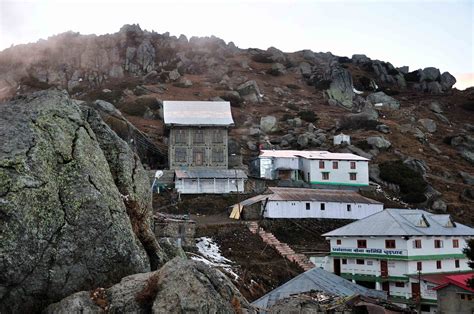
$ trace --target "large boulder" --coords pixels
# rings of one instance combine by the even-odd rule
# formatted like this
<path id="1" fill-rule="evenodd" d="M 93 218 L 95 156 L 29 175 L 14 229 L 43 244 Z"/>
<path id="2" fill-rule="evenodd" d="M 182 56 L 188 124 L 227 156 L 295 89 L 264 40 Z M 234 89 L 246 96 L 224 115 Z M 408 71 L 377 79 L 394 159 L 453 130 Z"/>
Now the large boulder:
<path id="1" fill-rule="evenodd" d="M 0 104 L 0 201 L 0 307 L 0 312 L 27 312 L 36 311 L 75 292 L 103 285 L 110 285 L 129 274 L 150 271 L 149 253 L 156 261 L 160 254 L 159 247 L 140 242 L 149 231 L 149 224 L 145 220 L 150 216 L 151 198 L 148 187 L 149 183 L 139 160 L 119 138 L 88 109 L 83 110 L 69 99 L 68 95 L 58 91 L 43 91 L 5 103 Z"/>
<path id="2" fill-rule="evenodd" d="M 341 67 L 333 66 L 329 72 L 328 77 L 330 81 L 329 89 L 326 91 L 329 98 L 333 100 L 338 104 L 346 108 L 351 109 L 353 106 L 353 99 L 355 95 L 353 88 L 353 84 L 352 77 L 349 71 Z"/>
<path id="3" fill-rule="evenodd" d="M 49 306 L 44 313 L 102 313 L 106 305 L 108 311 L 112 313 L 235 313 L 243 312 L 248 313 L 255 313 L 247 301 L 226 276 L 219 271 L 201 262 L 187 260 L 180 258 L 176 258 L 166 264 L 158 271 L 133 275 L 123 278 L 121 282 L 99 293 L 100 302 L 92 302 L 88 292 L 79 292 Z"/>
<path id="4" fill-rule="evenodd" d="M 276 131 L 278 128 L 277 121 L 276 117 L 272 116 L 264 116 L 266 117 L 262 117 L 260 121 L 260 128 L 263 132 L 267 133 Z"/>
<path id="5" fill-rule="evenodd" d="M 260 90 L 255 80 L 251 80 L 242 84 L 237 87 L 237 91 L 243 99 L 244 99 L 250 102 L 258 102 L 260 101 L 262 96 L 260 92 Z"/>
<path id="6" fill-rule="evenodd" d="M 371 136 L 366 139 L 367 143 L 373 147 L 381 150 L 385 150 L 389 148 L 391 145 L 391 143 L 383 137 L 381 136 Z"/>
<path id="7" fill-rule="evenodd" d="M 418 121 L 423 128 L 427 131 L 431 133 L 432 133 L 436 132 L 437 128 L 437 125 L 435 121 L 431 119 L 427 118 L 423 118 L 425 119 L 419 119 Z"/>
<path id="8" fill-rule="evenodd" d="M 378 92 L 370 94 L 367 98 L 367 100 L 373 105 L 377 107 L 379 106 L 383 108 L 384 109 L 394 110 L 398 110 L 400 108 L 400 104 L 397 100 L 392 97 L 387 95 L 383 92 Z"/>
<path id="9" fill-rule="evenodd" d="M 432 67 L 427 67 L 421 71 L 421 74 L 420 81 L 425 81 L 429 82 L 436 81 L 440 78 L 440 73 L 439 69 Z"/>
<path id="10" fill-rule="evenodd" d="M 451 89 L 452 87 L 456 82 L 456 80 L 454 76 L 453 76 L 448 72 L 444 72 L 441 76 L 440 82 L 443 90 L 446 91 Z"/>

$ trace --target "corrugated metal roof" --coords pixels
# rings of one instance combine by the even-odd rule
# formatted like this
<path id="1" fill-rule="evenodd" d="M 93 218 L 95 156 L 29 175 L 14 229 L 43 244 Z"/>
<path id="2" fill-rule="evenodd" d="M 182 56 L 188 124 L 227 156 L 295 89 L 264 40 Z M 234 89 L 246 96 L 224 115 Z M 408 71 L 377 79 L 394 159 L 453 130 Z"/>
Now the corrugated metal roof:
<path id="1" fill-rule="evenodd" d="M 190 178 L 188 179 L 205 178 L 228 178 L 233 179 L 238 178 L 242 178 L 246 179 L 248 177 L 243 170 L 237 169 L 203 169 L 201 170 L 175 170 L 175 175 L 177 179 Z"/>
<path id="2" fill-rule="evenodd" d="M 228 126 L 234 124 L 231 111 L 230 102 L 224 101 L 163 101 L 163 117 L 166 125 L 186 125 L 215 126 Z"/>
<path id="3" fill-rule="evenodd" d="M 386 299 L 385 292 L 369 289 L 356 284 L 336 275 L 319 268 L 314 268 L 299 275 L 255 301 L 251 304 L 260 308 L 267 309 L 273 305 L 279 300 L 289 297 L 290 295 L 308 292 L 312 290 L 339 296 L 351 296 L 356 294 L 375 298 L 381 298 Z"/>
<path id="4" fill-rule="evenodd" d="M 417 209 L 385 209 L 385 210 L 349 224 L 325 234 L 322 236 L 413 236 L 417 235 L 422 236 L 474 236 L 474 229 L 470 227 L 457 223 L 452 226 L 452 222 L 448 215 L 438 215 Z"/>
<path id="5" fill-rule="evenodd" d="M 305 188 L 293 188 L 271 187 L 269 189 L 273 192 L 268 199 L 275 201 L 311 201 L 332 202 L 351 203 L 374 204 L 381 204 L 381 203 L 372 199 L 363 196 L 354 191 L 344 190 L 309 189 Z"/>
<path id="6" fill-rule="evenodd" d="M 288 150 L 261 150 L 260 157 L 286 158 L 295 158 L 300 157 L 308 159 L 325 160 L 347 160 L 364 161 L 368 161 L 369 159 L 353 154 L 349 153 L 334 153 L 326 151 L 310 151 Z"/>

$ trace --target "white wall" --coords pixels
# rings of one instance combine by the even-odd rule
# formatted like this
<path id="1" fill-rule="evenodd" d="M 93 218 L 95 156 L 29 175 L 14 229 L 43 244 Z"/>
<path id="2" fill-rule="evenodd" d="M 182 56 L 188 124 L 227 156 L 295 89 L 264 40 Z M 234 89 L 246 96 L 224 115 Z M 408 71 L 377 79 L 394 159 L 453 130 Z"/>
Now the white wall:
<path id="1" fill-rule="evenodd" d="M 305 179 L 308 180 L 308 171 L 310 174 L 310 180 L 312 184 L 344 185 L 364 186 L 369 184 L 368 161 L 356 161 L 356 169 L 350 169 L 350 161 L 346 160 L 324 160 L 325 166 L 323 170 L 319 168 L 319 160 L 313 159 L 302 159 L 302 163 Z M 356 180 L 350 180 L 350 173 L 354 173 L 353 172 L 358 174 Z M 323 180 L 323 172 L 329 172 L 329 180 Z M 338 161 L 338 169 L 333 169 L 333 161 Z"/>
<path id="2" fill-rule="evenodd" d="M 235 178 L 233 179 L 180 179 L 175 181 L 175 187 L 179 193 L 184 194 L 202 194 L 206 193 L 213 194 L 223 194 L 233 192 L 237 192 L 241 193 L 244 192 L 244 179 L 238 179 L 238 189 Z"/>
<path id="3" fill-rule="evenodd" d="M 361 219 L 381 211 L 383 210 L 383 204 L 371 204 L 349 203 L 328 202 L 324 202 L 325 206 L 325 210 L 321 210 L 321 202 L 311 201 L 268 201 L 266 205 L 266 209 L 264 213 L 264 217 L 269 218 L 328 218 L 351 219 Z M 310 209 L 306 210 L 306 203 L 310 203 Z M 347 211 L 347 205 L 351 205 L 351 210 Z"/>
<path id="4" fill-rule="evenodd" d="M 294 158 L 266 157 L 259 157 L 260 167 L 260 177 L 271 180 L 276 179 L 276 169 L 281 168 L 288 169 L 299 170 L 299 158 L 295 157 Z"/>

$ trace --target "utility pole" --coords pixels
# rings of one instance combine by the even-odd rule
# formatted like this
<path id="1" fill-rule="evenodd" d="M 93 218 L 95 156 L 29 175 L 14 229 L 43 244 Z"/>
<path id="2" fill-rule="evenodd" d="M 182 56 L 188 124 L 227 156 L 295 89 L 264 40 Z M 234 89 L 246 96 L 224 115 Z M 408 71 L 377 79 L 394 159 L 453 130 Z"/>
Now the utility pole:
<path id="1" fill-rule="evenodd" d="M 419 286 L 419 290 L 417 298 L 417 313 L 420 314 L 421 312 L 421 270 L 418 270 L 418 278 Z"/>

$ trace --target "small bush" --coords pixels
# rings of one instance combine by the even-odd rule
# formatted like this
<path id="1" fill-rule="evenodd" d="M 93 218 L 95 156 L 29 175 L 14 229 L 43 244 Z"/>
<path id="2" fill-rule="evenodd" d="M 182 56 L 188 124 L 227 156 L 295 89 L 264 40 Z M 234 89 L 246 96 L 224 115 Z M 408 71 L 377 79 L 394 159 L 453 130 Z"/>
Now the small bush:
<path id="1" fill-rule="evenodd" d="M 103 100 L 110 103 L 115 104 L 116 104 L 120 101 L 122 94 L 123 93 L 119 90 L 114 90 L 110 92 L 105 92 L 104 93 L 102 89 L 94 89 L 87 93 L 83 98 L 87 101 Z"/>
<path id="2" fill-rule="evenodd" d="M 286 86 L 290 89 L 295 90 L 299 90 L 302 88 L 298 85 L 294 84 L 288 84 Z"/>
<path id="3" fill-rule="evenodd" d="M 158 279 L 159 279 L 158 274 L 153 274 L 155 275 L 152 275 L 148 278 L 144 288 L 140 292 L 139 291 L 135 297 L 135 299 L 141 306 L 146 307 L 151 307 L 157 294 L 159 290 Z"/>
<path id="4" fill-rule="evenodd" d="M 295 111 L 299 110 L 298 106 L 294 105 L 296 104 L 291 103 L 287 105 L 287 108 L 291 110 Z"/>
<path id="5" fill-rule="evenodd" d="M 397 90 L 387 89 L 385 89 L 383 90 L 386 95 L 391 96 L 397 95 L 401 93 Z"/>
<path id="6" fill-rule="evenodd" d="M 340 131 L 341 130 L 376 130 L 377 126 L 382 123 L 375 120 L 363 118 L 356 115 L 353 116 L 349 115 L 351 116 L 346 116 L 341 119 Z"/>
<path id="7" fill-rule="evenodd" d="M 125 113 L 134 116 L 143 116 L 147 109 L 148 107 L 152 110 L 156 110 L 160 108 L 160 106 L 156 98 L 152 97 L 141 97 L 134 100 L 136 101 L 122 103 L 119 107 L 120 110 Z"/>
<path id="8" fill-rule="evenodd" d="M 350 58 L 346 57 L 339 57 L 338 60 L 339 63 L 352 63 L 352 60 Z"/>
<path id="9" fill-rule="evenodd" d="M 315 122 L 319 119 L 316 114 L 312 111 L 300 111 L 298 114 L 299 117 L 303 120 L 307 122 Z"/>
<path id="10" fill-rule="evenodd" d="M 329 89 L 331 82 L 331 80 L 323 79 L 321 80 L 313 80 L 312 85 L 315 86 L 316 89 L 321 90 L 325 90 Z"/>
<path id="11" fill-rule="evenodd" d="M 251 57 L 252 60 L 259 63 L 271 63 L 275 62 L 271 59 L 271 55 L 264 53 L 258 53 L 260 54 L 256 54 Z"/>
<path id="12" fill-rule="evenodd" d="M 361 140 L 363 141 L 359 141 L 355 143 L 355 146 L 365 151 L 372 149 L 372 146 L 368 144 L 369 143 L 365 140 Z"/>
<path id="13" fill-rule="evenodd" d="M 52 85 L 49 84 L 45 82 L 39 81 L 36 77 L 30 76 L 29 76 L 21 79 L 21 84 L 26 85 L 32 88 L 44 90 L 45 89 L 49 89 Z"/>
<path id="14" fill-rule="evenodd" d="M 427 199 L 424 194 L 427 184 L 422 175 L 406 166 L 402 161 L 399 160 L 395 161 L 390 161 L 380 164 L 380 177 L 384 180 L 396 184 L 400 187 L 400 191 L 402 200 L 409 203 L 419 203 L 423 202 Z"/>
<path id="15" fill-rule="evenodd" d="M 420 78 L 420 75 L 418 70 L 407 73 L 407 74 L 404 75 L 405 80 L 408 82 L 419 82 Z"/>
<path id="16" fill-rule="evenodd" d="M 293 116 L 291 114 L 285 113 L 280 119 L 280 121 L 288 121 L 289 119 L 293 119 Z"/>
<path id="17" fill-rule="evenodd" d="M 474 100 L 469 100 L 467 101 L 460 106 L 465 110 L 470 111 L 474 111 Z"/>
<path id="18" fill-rule="evenodd" d="M 395 75 L 399 74 L 399 71 L 395 69 L 390 69 L 389 71 L 388 69 L 388 74 L 391 75 Z"/>

